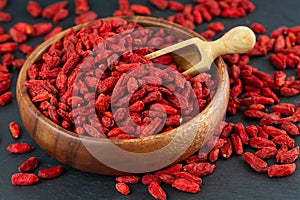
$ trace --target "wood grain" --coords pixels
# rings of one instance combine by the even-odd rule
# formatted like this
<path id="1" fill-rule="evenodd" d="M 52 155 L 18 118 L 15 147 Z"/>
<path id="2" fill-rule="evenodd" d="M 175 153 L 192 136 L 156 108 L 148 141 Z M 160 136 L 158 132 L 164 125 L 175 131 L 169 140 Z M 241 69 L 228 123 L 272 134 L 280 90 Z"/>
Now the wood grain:
<path id="1" fill-rule="evenodd" d="M 125 165 L 129 162 L 134 162 L 131 157 L 121 157 L 108 149 L 112 144 L 126 151 L 137 153 L 147 153 L 162 149 L 177 137 L 177 147 L 176 145 L 164 152 L 157 158 L 146 158 L 135 165 L 157 165 L 160 159 L 170 159 L 180 146 L 187 143 L 191 143 L 186 151 L 178 158 L 173 162 L 179 162 L 196 152 L 213 132 L 219 121 L 223 120 L 229 95 L 229 88 L 228 75 L 223 62 L 220 57 L 216 61 L 217 69 L 212 69 L 217 71 L 215 78 L 218 83 L 218 87 L 215 96 L 205 110 L 204 110 L 193 119 L 177 128 L 171 131 L 148 137 L 126 140 L 119 140 L 97 139 L 86 136 L 80 137 L 73 133 L 62 128 L 44 116 L 35 106 L 31 101 L 28 93 L 26 89 L 23 85 L 27 78 L 27 69 L 34 63 L 41 58 L 43 54 L 53 42 L 60 39 L 66 34 L 68 30 L 66 30 L 46 41 L 37 48 L 28 58 L 19 74 L 16 91 L 17 95 L 17 100 L 21 117 L 26 129 L 36 143 L 50 155 L 65 164 L 80 170 L 93 173 L 108 175 L 121 175 L 126 173 L 108 166 L 99 161 L 91 152 L 91 149 L 98 149 L 103 151 L 99 154 L 108 154 L 120 165 Z M 196 33 L 179 25 L 159 19 L 147 17 L 126 17 L 127 20 L 136 22 L 144 26 L 161 27 L 171 30 L 173 34 L 194 37 L 201 37 Z M 73 27 L 76 31 L 88 25 L 89 23 Z M 104 21 L 108 21 L 112 18 L 105 18 Z"/>

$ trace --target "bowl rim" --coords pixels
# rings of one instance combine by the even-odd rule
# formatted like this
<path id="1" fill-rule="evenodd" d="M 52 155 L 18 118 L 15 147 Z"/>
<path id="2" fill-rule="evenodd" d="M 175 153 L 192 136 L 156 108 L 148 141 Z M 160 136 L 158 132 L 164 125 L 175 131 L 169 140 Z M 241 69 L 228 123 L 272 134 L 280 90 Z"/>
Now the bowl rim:
<path id="1" fill-rule="evenodd" d="M 17 93 L 17 97 L 18 101 L 23 101 L 24 105 L 32 105 L 27 107 L 28 111 L 32 113 L 36 118 L 38 117 L 44 123 L 48 124 L 50 127 L 55 128 L 58 133 L 64 136 L 83 141 L 104 142 L 111 142 L 115 144 L 122 143 L 129 143 L 142 141 L 149 140 L 153 140 L 161 138 L 174 132 L 182 126 L 191 121 L 189 121 L 169 131 L 163 132 L 153 135 L 148 136 L 143 138 L 121 139 L 100 138 L 96 138 L 91 136 L 79 135 L 62 127 L 62 126 L 57 124 L 43 114 L 34 104 L 31 100 L 28 91 L 24 86 L 24 81 L 28 80 L 27 77 L 27 71 L 29 67 L 42 57 L 43 53 L 47 51 L 53 42 L 63 38 L 66 33 L 73 29 L 77 31 L 93 23 L 98 20 L 102 20 L 106 22 L 112 19 L 117 18 L 121 18 L 131 22 L 140 23 L 147 23 L 152 22 L 159 23 L 154 26 L 162 25 L 166 28 L 171 29 L 176 29 L 176 31 L 180 31 L 181 33 L 191 35 L 195 37 L 199 37 L 200 39 L 205 40 L 201 35 L 196 32 L 192 30 L 175 23 L 159 18 L 144 16 L 125 16 L 120 17 L 111 17 L 99 18 L 90 22 L 85 23 L 70 27 L 58 34 L 42 43 L 29 55 L 19 73 L 17 84 L 17 92 L 20 91 L 20 94 Z M 209 109 L 217 100 L 218 94 L 224 89 L 219 85 L 228 79 L 228 73 L 226 69 L 225 64 L 222 58 L 218 57 L 214 62 L 216 62 L 217 69 L 216 70 L 219 78 L 218 81 L 218 86 L 215 91 L 215 93 L 208 105 L 199 113 L 195 116 L 192 120 L 198 116 L 208 111 Z M 50 43 L 45 46 L 46 42 Z M 33 59 L 35 55 L 37 57 L 34 59 Z"/>

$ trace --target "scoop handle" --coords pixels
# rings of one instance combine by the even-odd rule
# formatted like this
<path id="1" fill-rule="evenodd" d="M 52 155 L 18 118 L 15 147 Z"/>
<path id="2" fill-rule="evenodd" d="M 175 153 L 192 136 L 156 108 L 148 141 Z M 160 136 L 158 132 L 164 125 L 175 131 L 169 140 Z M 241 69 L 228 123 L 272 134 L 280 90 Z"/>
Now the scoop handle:
<path id="1" fill-rule="evenodd" d="M 240 54 L 245 53 L 252 49 L 255 45 L 256 39 L 254 32 L 249 28 L 245 26 L 237 26 L 229 31 L 222 37 L 217 40 L 210 43 L 212 51 L 212 56 L 215 58 L 221 55 L 226 54 L 234 54 L 236 53 Z"/>
<path id="2" fill-rule="evenodd" d="M 214 41 L 204 41 L 199 39 L 195 44 L 197 48 L 201 54 L 201 61 L 195 65 L 191 68 L 182 73 L 187 74 L 194 75 L 199 73 L 205 71 L 209 70 L 213 61 L 219 56 L 226 54 L 231 54 L 240 53 L 238 54 L 246 53 L 254 47 L 256 41 L 256 37 L 253 31 L 249 28 L 245 26 L 238 26 L 233 28 L 226 33 L 220 38 Z"/>

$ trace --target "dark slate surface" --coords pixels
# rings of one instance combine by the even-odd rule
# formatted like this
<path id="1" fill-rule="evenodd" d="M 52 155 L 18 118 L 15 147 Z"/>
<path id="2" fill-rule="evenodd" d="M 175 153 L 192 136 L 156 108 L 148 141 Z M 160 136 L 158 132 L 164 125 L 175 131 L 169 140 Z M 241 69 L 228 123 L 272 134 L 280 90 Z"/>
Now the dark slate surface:
<path id="1" fill-rule="evenodd" d="M 131 186 L 132 193 L 127 196 L 120 195 L 114 188 L 115 181 L 113 177 L 90 174 L 78 171 L 66 166 L 65 174 L 59 178 L 53 180 L 43 181 L 36 185 L 28 187 L 15 187 L 11 185 L 10 180 L 11 175 L 17 172 L 17 166 L 32 155 L 36 156 L 41 162 L 40 167 L 43 168 L 59 164 L 55 159 L 50 157 L 36 145 L 36 150 L 26 155 L 11 155 L 6 151 L 6 147 L 16 141 L 9 135 L 8 124 L 11 121 L 21 122 L 15 98 L 12 104 L 0 108 L 0 199 L 34 200 L 39 199 L 109 199 L 153 199 L 148 193 L 146 187 L 140 184 Z M 256 173 L 246 165 L 240 156 L 234 156 L 229 160 L 221 160 L 216 163 L 217 167 L 214 173 L 210 176 L 204 178 L 201 192 L 197 194 L 188 194 L 177 191 L 168 186 L 163 185 L 169 199 L 262 199 L 300 199 L 300 178 L 299 169 L 297 169 L 294 175 L 284 178 L 275 178 L 271 179 L 264 175 Z M 300 1 L 288 0 L 267 0 L 263 1 L 259 0 L 253 0 L 256 6 L 255 12 L 243 18 L 237 19 L 227 19 L 215 18 L 214 21 L 222 21 L 227 29 L 237 25 L 250 25 L 254 22 L 259 22 L 265 25 L 269 33 L 277 27 L 282 25 L 289 26 L 299 25 L 299 13 Z M 6 24 L 0 23 L 5 29 L 19 21 L 34 23 L 48 20 L 38 19 L 33 20 L 25 11 L 27 1 L 23 0 L 10 0 L 5 11 L 9 12 L 13 14 L 13 22 Z M 90 5 L 92 9 L 98 13 L 99 17 L 111 16 L 113 10 L 117 8 L 117 0 L 108 1 L 102 0 L 90 0 Z M 264 58 L 252 59 L 251 64 L 264 71 L 272 73 L 274 69 L 269 63 L 268 58 Z M 73 25 L 74 15 L 73 13 L 74 5 L 72 0 L 68 6 L 71 14 L 64 22 L 57 23 L 65 28 L 69 27 Z M 238 115 L 234 117 L 227 117 L 227 121 L 242 122 L 246 124 L 252 123 Z M 34 145 L 34 143 L 22 126 L 22 138 L 18 141 L 27 142 Z M 153 16 L 165 16 L 171 14 L 171 11 L 162 12 L 157 10 L 153 12 Z M 13 70 L 13 83 L 11 89 L 15 94 L 15 84 L 17 76 L 17 70 Z M 291 102 L 296 103 L 299 96 L 288 99 L 281 98 L 281 102 Z M 46 0 L 37 1 L 44 7 L 54 1 Z M 28 43 L 32 45 L 42 41 L 42 38 L 31 39 Z M 199 31 L 203 31 L 206 27 L 206 23 L 196 28 Z M 293 74 L 295 70 L 287 70 L 287 74 Z M 182 2 L 188 2 L 192 3 L 192 0 L 182 0 Z M 300 141 L 298 138 L 296 144 L 300 145 Z M 136 3 L 141 1 L 136 0 L 131 3 Z M 143 4 L 149 4 L 147 0 Z M 299 164 L 299 160 L 295 163 Z"/>

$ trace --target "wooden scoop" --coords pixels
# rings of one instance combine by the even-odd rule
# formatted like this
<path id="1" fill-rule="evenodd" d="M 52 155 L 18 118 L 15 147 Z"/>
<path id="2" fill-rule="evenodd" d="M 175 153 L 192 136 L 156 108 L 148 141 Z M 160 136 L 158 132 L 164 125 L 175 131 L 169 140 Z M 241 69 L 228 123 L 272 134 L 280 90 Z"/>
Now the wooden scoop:
<path id="1" fill-rule="evenodd" d="M 256 39 L 255 35 L 251 29 L 245 26 L 239 26 L 232 29 L 216 41 L 204 41 L 197 37 L 192 38 L 173 45 L 167 47 L 151 53 L 145 56 L 149 59 L 152 59 L 163 55 L 177 51 L 177 50 L 185 48 L 192 45 L 196 47 L 200 56 L 200 61 L 182 73 L 189 75 L 195 75 L 201 72 L 208 71 L 210 68 L 213 61 L 219 56 L 224 54 L 245 53 L 252 49 L 255 45 Z M 197 55 L 193 55 L 194 57 Z"/>

